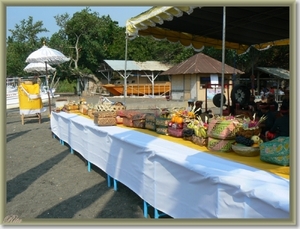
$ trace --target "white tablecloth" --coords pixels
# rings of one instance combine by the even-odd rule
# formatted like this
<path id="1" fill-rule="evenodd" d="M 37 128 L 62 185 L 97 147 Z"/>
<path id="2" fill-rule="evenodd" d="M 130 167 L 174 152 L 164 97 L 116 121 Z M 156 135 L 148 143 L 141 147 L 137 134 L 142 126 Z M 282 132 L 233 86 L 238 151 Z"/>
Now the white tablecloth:
<path id="1" fill-rule="evenodd" d="M 95 165 L 114 178 L 128 187 L 149 204 L 174 218 L 289 218 L 289 180 L 255 168 L 217 157 L 182 145 L 136 131 L 131 129 L 114 126 L 102 127 L 96 126 L 93 121 L 81 116 L 64 112 L 56 113 L 52 112 L 51 119 L 51 131 L 91 163 Z"/>

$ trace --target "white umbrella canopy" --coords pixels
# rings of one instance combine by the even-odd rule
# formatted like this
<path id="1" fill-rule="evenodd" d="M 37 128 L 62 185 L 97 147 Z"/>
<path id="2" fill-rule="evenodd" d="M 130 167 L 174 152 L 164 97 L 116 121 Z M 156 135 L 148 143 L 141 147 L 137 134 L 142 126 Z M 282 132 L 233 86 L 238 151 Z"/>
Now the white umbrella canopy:
<path id="1" fill-rule="evenodd" d="M 70 60 L 70 59 L 60 52 L 58 50 L 52 49 L 48 47 L 44 44 L 43 47 L 31 53 L 27 58 L 25 62 L 28 63 L 44 63 L 46 62 L 50 64 L 58 64 L 63 63 Z"/>
<path id="2" fill-rule="evenodd" d="M 60 52 L 58 50 L 52 49 L 46 46 L 44 42 L 44 44 L 43 47 L 31 53 L 27 58 L 25 62 L 28 63 L 44 63 L 45 65 L 45 70 L 47 77 L 48 75 L 48 71 L 47 64 L 58 64 L 66 62 L 70 60 L 70 59 Z M 51 107 L 50 94 L 50 90 L 48 80 L 48 76 L 46 79 L 47 87 L 49 88 L 47 93 L 48 93 L 49 107 L 49 115 L 51 115 Z"/>
<path id="3" fill-rule="evenodd" d="M 23 69 L 24 71 L 29 73 L 34 72 L 44 72 L 46 71 L 45 66 L 45 64 L 43 63 L 31 63 L 29 64 Z M 47 70 L 50 72 L 55 72 L 56 70 L 56 69 L 52 67 L 48 64 L 47 65 Z"/>

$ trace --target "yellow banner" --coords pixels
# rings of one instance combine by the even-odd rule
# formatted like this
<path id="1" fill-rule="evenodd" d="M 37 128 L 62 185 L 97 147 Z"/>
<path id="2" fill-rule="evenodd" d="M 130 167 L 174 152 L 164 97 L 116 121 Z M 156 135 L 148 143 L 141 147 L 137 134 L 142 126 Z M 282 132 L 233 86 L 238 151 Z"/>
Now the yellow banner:
<path id="1" fill-rule="evenodd" d="M 20 109 L 24 110 L 37 109 L 41 109 L 43 104 L 41 98 L 33 99 L 31 99 L 30 100 L 29 95 L 39 95 L 40 93 L 40 89 L 39 84 L 36 84 L 30 85 L 22 83 L 18 88 L 19 101 L 19 105 Z M 23 88 L 23 89 L 21 88 L 22 86 Z M 25 93 L 27 92 L 28 94 Z"/>

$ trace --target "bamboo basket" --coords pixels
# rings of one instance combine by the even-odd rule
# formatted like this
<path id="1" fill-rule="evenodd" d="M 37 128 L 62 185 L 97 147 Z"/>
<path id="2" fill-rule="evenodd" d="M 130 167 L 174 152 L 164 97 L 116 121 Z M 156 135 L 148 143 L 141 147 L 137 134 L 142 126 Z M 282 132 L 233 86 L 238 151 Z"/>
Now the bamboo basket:
<path id="1" fill-rule="evenodd" d="M 255 135 L 258 135 L 259 136 L 261 132 L 261 129 L 259 128 L 251 129 L 247 129 L 239 128 L 237 132 L 236 131 L 236 135 L 238 135 L 242 136 L 246 138 L 250 138 Z"/>
<path id="2" fill-rule="evenodd" d="M 201 146 L 207 146 L 208 142 L 208 139 L 207 138 L 199 137 L 195 135 L 192 135 L 192 137 L 191 141 L 195 144 Z"/>
<path id="3" fill-rule="evenodd" d="M 99 126 L 114 126 L 118 123 L 116 123 L 116 118 L 114 117 L 107 117 L 103 118 L 95 116 L 94 117 L 94 123 Z"/>

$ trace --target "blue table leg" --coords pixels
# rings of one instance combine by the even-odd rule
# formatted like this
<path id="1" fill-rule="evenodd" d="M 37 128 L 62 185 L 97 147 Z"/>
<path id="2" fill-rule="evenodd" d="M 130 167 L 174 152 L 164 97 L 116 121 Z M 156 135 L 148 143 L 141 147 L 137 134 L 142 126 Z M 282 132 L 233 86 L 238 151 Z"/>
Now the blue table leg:
<path id="1" fill-rule="evenodd" d="M 74 151 L 71 147 L 70 149 L 70 153 L 73 154 L 74 154 Z"/>
<path id="2" fill-rule="evenodd" d="M 157 219 L 162 216 L 167 215 L 164 213 L 159 213 L 159 212 L 155 207 L 154 210 L 154 218 Z"/>
<path id="3" fill-rule="evenodd" d="M 113 179 L 114 183 L 114 190 L 117 191 L 117 180 L 115 179 Z"/>
<path id="4" fill-rule="evenodd" d="M 88 160 L 88 172 L 92 171 L 91 170 L 91 164 Z"/>
<path id="5" fill-rule="evenodd" d="M 144 217 L 144 218 L 148 218 L 148 207 L 149 205 L 144 199 L 143 203 Z"/>
<path id="6" fill-rule="evenodd" d="M 112 177 L 110 177 L 107 173 L 107 183 L 108 187 L 111 187 L 111 181 Z M 117 191 L 117 180 L 115 179 L 113 179 L 114 186 L 114 190 Z"/>
<path id="7" fill-rule="evenodd" d="M 111 178 L 107 173 L 107 183 L 108 187 L 111 187 Z"/>

